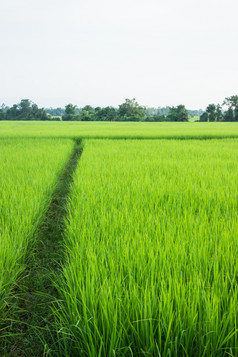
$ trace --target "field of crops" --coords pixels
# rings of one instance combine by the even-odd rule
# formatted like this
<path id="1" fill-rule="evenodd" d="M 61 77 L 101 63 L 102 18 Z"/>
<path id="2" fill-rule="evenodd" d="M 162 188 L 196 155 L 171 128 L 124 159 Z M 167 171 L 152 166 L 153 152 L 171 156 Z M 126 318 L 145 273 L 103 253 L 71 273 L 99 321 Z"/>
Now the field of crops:
<path id="1" fill-rule="evenodd" d="M 38 140 L 30 139 L 26 140 L 22 139 L 14 139 L 14 141 L 7 139 L 1 139 L 0 144 L 0 252 L 0 318 L 3 319 L 3 315 L 8 315 L 7 305 L 9 292 L 14 286 L 18 276 L 24 271 L 29 246 L 34 240 L 34 235 L 43 218 L 51 199 L 57 180 L 59 173 L 61 172 L 73 149 L 73 142 L 70 140 L 61 141 L 57 139 L 48 140 L 44 139 Z"/>
<path id="2" fill-rule="evenodd" d="M 0 121 L 0 137 L 16 137 L 20 136 L 25 137 L 46 137 L 79 138 L 108 138 L 119 139 L 123 138 L 134 139 L 157 139 L 166 138 L 171 139 L 175 138 L 179 139 L 191 139 L 196 138 L 200 139 L 215 138 L 238 138 L 238 127 L 237 123 L 221 122 L 210 123 L 192 122 L 186 123 L 180 122 L 160 123 L 130 122 L 66 122 L 35 122 L 31 121 L 19 122 Z"/>
<path id="3" fill-rule="evenodd" d="M 226 349 L 236 345 L 237 339 L 235 335 L 238 294 L 237 288 L 238 222 L 238 185 L 238 146 L 236 141 L 142 141 L 92 141 L 86 143 L 83 155 L 74 177 L 74 186 L 70 195 L 69 214 L 65 236 L 68 260 L 58 285 L 63 301 L 57 314 L 63 336 L 71 336 L 72 350 L 64 351 L 63 355 L 83 352 L 89 356 L 111 356 L 145 355 L 202 356 L 204 351 L 210 356 L 223 355 Z"/>
<path id="4" fill-rule="evenodd" d="M 7 322 L 13 318 L 8 307 L 9 296 L 14 294 L 14 287 L 20 285 L 24 269 L 30 269 L 31 246 L 37 239 L 37 231 L 45 215 L 60 176 L 75 149 L 75 140 L 81 140 L 82 154 L 78 159 L 69 194 L 65 200 L 66 212 L 63 218 L 64 227 L 61 246 L 60 273 L 49 271 L 55 301 L 49 307 L 51 321 L 39 307 L 36 311 L 45 323 L 45 329 L 34 326 L 20 332 L 14 352 L 0 343 L 1 355 L 37 355 L 27 345 L 28 334 L 35 334 L 39 356 L 183 356 L 238 356 L 238 281 L 238 240 L 238 125 L 221 123 L 157 123 L 12 123 L 1 122 L 0 127 L 0 214 L 0 273 L 1 294 L 0 307 L 0 330 L 7 331 Z M 16 337 L 12 331 L 4 333 L 12 346 Z M 51 337 L 46 339 L 42 330 Z M 43 267 L 47 271 L 47 261 Z"/>

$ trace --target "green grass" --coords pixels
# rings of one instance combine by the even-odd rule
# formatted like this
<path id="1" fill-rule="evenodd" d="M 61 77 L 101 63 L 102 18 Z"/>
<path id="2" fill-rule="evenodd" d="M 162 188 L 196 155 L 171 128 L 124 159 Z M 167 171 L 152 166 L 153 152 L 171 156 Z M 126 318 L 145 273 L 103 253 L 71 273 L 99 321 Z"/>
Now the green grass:
<path id="1" fill-rule="evenodd" d="M 51 197 L 56 185 L 58 177 L 73 149 L 74 142 L 70 140 L 61 141 L 58 139 L 18 139 L 1 139 L 0 144 L 0 149 L 1 153 L 0 160 L 0 267 L 0 329 L 10 316 L 9 295 L 17 286 L 19 277 L 26 267 L 26 263 L 29 258 L 29 247 L 33 244 L 37 229 L 42 220 L 51 200 Z"/>
<path id="2" fill-rule="evenodd" d="M 55 282 L 62 299 L 55 308 L 59 346 L 55 355 L 60 356 L 218 356 L 237 356 L 237 315 L 238 287 L 237 283 L 238 257 L 238 144 L 237 140 L 188 141 L 162 140 L 156 141 L 86 140 L 84 151 L 75 174 L 69 201 L 64 244 L 66 255 L 62 277 Z"/>
<path id="3" fill-rule="evenodd" d="M 238 123 L 196 123 L 191 122 L 187 123 L 142 123 L 136 122 L 134 123 L 100 122 L 18 122 L 0 121 L 0 137 L 17 137 L 21 136 L 30 137 L 38 137 L 87 138 L 115 138 L 150 139 L 148 138 L 155 139 L 167 138 L 171 139 L 176 138 L 186 139 L 191 138 L 205 139 L 212 138 L 222 138 L 227 137 L 234 138 L 238 138 Z"/>
<path id="4" fill-rule="evenodd" d="M 76 167 L 82 151 L 81 141 L 75 143 L 71 156 L 60 174 L 48 208 L 42 223 L 34 235 L 35 239 L 33 247 L 27 252 L 31 259 L 27 259 L 27 268 L 22 275 L 20 281 L 18 281 L 17 288 L 11 296 L 10 302 L 14 307 L 14 320 L 12 313 L 9 327 L 5 331 L 6 338 L 1 340 L 0 349 L 0 355 L 9 357 L 12 356 L 36 357 L 46 356 L 48 350 L 53 348 L 55 341 L 54 318 L 51 308 L 54 301 L 58 298 L 57 293 L 51 280 L 53 274 L 61 274 L 60 262 L 63 258 L 62 245 L 62 237 L 64 230 L 64 218 L 67 212 L 66 205 L 67 198 L 72 180 L 72 174 Z"/>
<path id="5" fill-rule="evenodd" d="M 172 123 L 0 122 L 0 322 L 1 338 L 8 334 L 11 347 L 1 344 L 0 354 L 7 356 L 110 356 L 236 356 L 238 352 L 237 330 L 238 212 L 238 123 Z M 84 139 L 84 152 L 74 175 L 70 193 L 68 198 L 68 182 L 78 160 L 70 160 L 75 142 Z M 50 307 L 57 298 L 52 316 Z M 21 310 L 16 313 L 19 297 Z M 64 245 L 60 240 L 64 229 Z M 67 202 L 67 217 L 65 217 L 65 202 Z M 62 272 L 59 277 L 60 259 Z M 15 317 L 23 321 L 13 322 Z M 11 336 L 20 332 L 20 336 Z"/>

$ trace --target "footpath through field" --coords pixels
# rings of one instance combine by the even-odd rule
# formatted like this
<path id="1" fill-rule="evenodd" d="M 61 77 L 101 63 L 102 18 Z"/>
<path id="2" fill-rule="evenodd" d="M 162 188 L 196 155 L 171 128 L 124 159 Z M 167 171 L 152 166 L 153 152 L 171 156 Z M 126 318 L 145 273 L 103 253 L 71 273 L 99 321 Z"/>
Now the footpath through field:
<path id="1" fill-rule="evenodd" d="M 31 173 L 38 176 L 45 180 L 43 187 L 47 186 L 47 177 L 44 173 L 45 168 L 41 160 L 45 160 L 48 174 L 53 173 L 53 168 L 56 163 L 49 161 L 49 156 L 42 156 L 45 144 L 47 149 L 51 152 L 55 161 L 57 152 L 60 158 L 60 168 L 58 168 L 57 177 L 50 191 L 47 191 L 46 202 L 39 201 L 39 205 L 43 209 L 43 214 L 35 213 L 29 229 L 28 243 L 25 238 L 27 226 L 22 225 L 22 230 L 16 233 L 22 241 L 24 252 L 21 256 L 21 264 L 20 269 L 17 257 L 16 243 L 12 244 L 11 251 L 4 253 L 12 256 L 12 269 L 17 270 L 13 276 L 11 271 L 11 280 L 5 283 L 5 294 L 4 299 L 5 305 L 1 304 L 1 323 L 2 329 L 0 347 L 1 355 L 8 356 L 42 356 L 46 353 L 45 346 L 53 345 L 54 332 L 51 328 L 54 320 L 51 310 L 52 304 L 58 296 L 53 284 L 53 277 L 60 269 L 60 263 L 63 257 L 62 250 L 62 236 L 64 228 L 64 219 L 66 212 L 66 203 L 73 174 L 82 151 L 82 140 L 72 141 L 38 140 L 15 139 L 14 141 L 8 139 L 1 143 L 6 149 L 17 150 L 19 160 L 19 149 L 24 147 L 23 156 L 19 161 L 22 166 L 27 156 L 26 149 L 30 149 L 32 154 L 37 147 L 39 154 L 35 155 L 34 160 L 39 170 L 35 170 Z M 27 202 L 32 202 L 35 206 L 34 195 L 31 191 L 37 189 L 32 177 L 23 188 L 18 189 L 18 202 L 15 203 L 19 219 L 24 222 L 22 214 L 30 213 Z M 32 163 L 30 162 L 25 168 L 21 167 L 24 177 L 29 174 Z M 7 227 L 6 217 L 2 216 L 2 224 L 7 228 L 12 229 L 13 222 L 9 222 Z M 1 260 L 1 264 L 6 272 L 10 269 L 9 262 Z M 12 221 L 17 217 L 13 215 L 14 211 L 10 209 L 8 219 Z M 67 145 L 68 154 L 58 150 L 63 146 Z M 5 203 L 5 209 L 10 208 L 9 204 Z M 16 166 L 13 161 L 14 169 L 18 173 Z M 12 294 L 8 291 L 14 287 Z M 19 195 L 20 190 L 25 197 Z M 5 186 L 5 194 L 7 197 L 7 191 Z M 2 255 L 4 250 L 0 249 Z M 4 276 L 0 275 L 3 281 Z M 42 147 L 38 148 L 40 143 Z M 42 224 L 38 227 L 40 221 Z"/>

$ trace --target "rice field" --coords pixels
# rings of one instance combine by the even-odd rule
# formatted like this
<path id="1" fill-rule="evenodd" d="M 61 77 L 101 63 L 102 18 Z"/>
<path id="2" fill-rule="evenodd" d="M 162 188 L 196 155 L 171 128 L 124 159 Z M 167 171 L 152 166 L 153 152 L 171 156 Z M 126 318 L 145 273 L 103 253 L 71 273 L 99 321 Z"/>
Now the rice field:
<path id="1" fill-rule="evenodd" d="M 50 320 L 39 306 L 35 311 L 45 323 L 45 327 L 33 326 L 20 332 L 15 344 L 16 334 L 4 332 L 19 349 L 12 351 L 2 349 L 0 339 L 0 354 L 4 356 L 18 355 L 33 356 L 25 346 L 32 342 L 27 335 L 36 334 L 34 356 L 87 356 L 91 357 L 130 356 L 198 356 L 217 357 L 238 355 L 238 260 L 238 125 L 233 123 L 76 123 L 0 122 L 0 332 L 5 331 L 6 322 L 16 317 L 9 308 L 10 297 L 14 295 L 16 287 L 22 284 L 22 276 L 31 265 L 32 249 L 38 238 L 38 231 L 45 216 L 62 173 L 70 164 L 76 141 L 83 140 L 83 151 L 75 169 L 69 193 L 65 200 L 66 212 L 63 217 L 63 237 L 57 237 L 62 246 L 60 261 L 55 263 L 62 268 L 52 273 L 46 262 L 42 269 L 50 276 L 54 302 L 49 307 Z M 51 339 L 40 336 L 42 329 Z"/>
<path id="2" fill-rule="evenodd" d="M 32 245 L 34 241 L 34 235 L 46 212 L 60 172 L 61 172 L 73 149 L 73 142 L 70 140 L 61 141 L 57 139 L 50 140 L 18 139 L 11 140 L 7 139 L 1 139 L 0 144 L 0 255 L 0 325 L 3 321 L 3 317 L 8 317 L 8 296 L 17 283 L 17 279 L 26 267 L 27 253 L 29 253 L 29 245 Z"/>
<path id="3" fill-rule="evenodd" d="M 238 127 L 237 123 L 214 122 L 213 123 L 191 122 L 185 123 L 181 122 L 159 123 L 133 122 L 46 122 L 40 122 L 26 121 L 20 122 L 14 121 L 10 122 L 4 121 L 0 121 L 0 137 L 45 137 L 78 138 L 89 139 L 93 138 L 134 139 L 159 139 L 163 138 L 168 139 L 186 139 L 233 138 L 238 138 Z"/>
<path id="4" fill-rule="evenodd" d="M 144 355 L 149 356 L 212 356 L 237 355 L 237 308 L 238 204 L 238 144 L 236 140 L 206 141 L 115 141 L 91 140 L 86 143 L 83 154 L 74 177 L 74 184 L 69 200 L 65 237 L 65 247 L 67 258 L 62 277 L 56 282 L 61 295 L 60 303 L 55 310 L 62 339 L 61 355 L 110 356 Z"/>

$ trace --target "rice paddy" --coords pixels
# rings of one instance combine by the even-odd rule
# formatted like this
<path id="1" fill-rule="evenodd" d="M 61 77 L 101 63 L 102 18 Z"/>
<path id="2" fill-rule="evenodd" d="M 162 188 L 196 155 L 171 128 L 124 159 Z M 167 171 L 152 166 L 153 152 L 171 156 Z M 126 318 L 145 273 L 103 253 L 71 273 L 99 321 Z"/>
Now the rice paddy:
<path id="1" fill-rule="evenodd" d="M 238 213 L 237 209 L 238 185 L 238 146 L 235 140 L 211 141 L 116 141 L 90 140 L 85 146 L 83 154 L 74 177 L 74 185 L 69 199 L 68 216 L 65 234 L 65 247 L 67 254 L 67 262 L 57 285 L 63 299 L 55 311 L 63 341 L 70 338 L 71 346 L 64 342 L 62 355 L 111 356 L 147 355 L 154 356 L 223 356 L 225 352 L 236 355 L 237 337 L 237 297 Z"/>
<path id="2" fill-rule="evenodd" d="M 128 139 L 159 139 L 163 138 L 168 139 L 186 139 L 233 138 L 238 138 L 238 127 L 237 123 L 221 122 L 210 123 L 194 122 L 182 123 L 184 122 L 156 123 L 134 122 L 44 122 L 22 121 L 24 122 L 8 121 L 0 121 L 0 137 L 43 137 L 80 138 L 84 139 L 99 138 Z"/>
<path id="3" fill-rule="evenodd" d="M 3 320 L 3 316 L 8 315 L 8 297 L 10 292 L 14 287 L 18 278 L 26 266 L 27 254 L 29 251 L 29 245 L 33 244 L 36 231 L 43 218 L 51 199 L 57 180 L 59 174 L 63 168 L 73 149 L 73 142 L 70 140 L 60 141 L 57 139 L 50 140 L 14 139 L 14 141 L 7 139 L 1 139 L 0 144 L 0 152 L 1 150 L 0 162 L 0 248 L 0 324 Z"/>
<path id="4" fill-rule="evenodd" d="M 49 271 L 52 286 L 58 291 L 50 308 L 54 321 L 47 331 L 52 334 L 51 343 L 39 339 L 37 343 L 44 345 L 44 353 L 39 347 L 39 356 L 205 356 L 237 356 L 238 350 L 237 321 L 238 309 L 237 259 L 238 251 L 238 125 L 234 123 L 77 123 L 0 122 L 0 213 L 0 285 L 1 289 L 0 310 L 0 322 L 3 335 L 7 324 L 13 317 L 9 302 L 21 280 L 20 278 L 29 265 L 38 230 L 45 216 L 61 173 L 67 165 L 74 149 L 75 140 L 83 139 L 83 152 L 73 175 L 73 180 L 66 202 L 66 214 L 61 218 L 64 224 L 60 273 Z M 26 333 L 39 334 L 37 325 Z M 30 356 L 22 344 L 21 351 Z M 22 332 L 22 341 L 27 338 Z M 42 314 L 40 307 L 36 312 Z M 14 341 L 13 335 L 7 337 Z"/>

